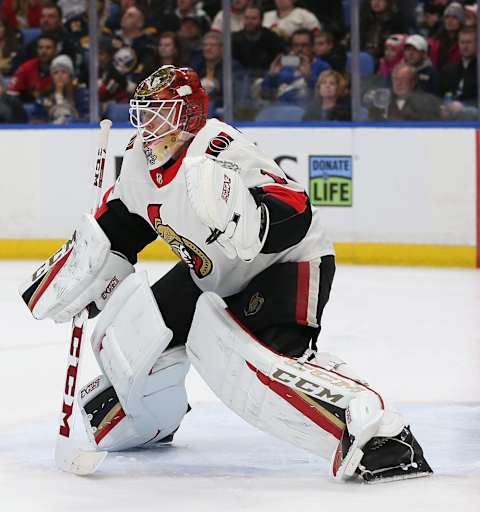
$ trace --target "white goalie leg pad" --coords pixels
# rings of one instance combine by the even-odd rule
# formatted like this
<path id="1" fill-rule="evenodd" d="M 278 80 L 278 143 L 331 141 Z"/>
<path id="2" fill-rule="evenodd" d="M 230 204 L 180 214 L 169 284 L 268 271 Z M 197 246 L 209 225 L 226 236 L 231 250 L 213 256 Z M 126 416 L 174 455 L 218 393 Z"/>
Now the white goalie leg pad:
<path id="1" fill-rule="evenodd" d="M 22 285 L 20 289 L 21 294 L 35 318 L 39 319 L 50 318 L 57 322 L 65 322 L 69 320 L 91 302 L 95 301 L 98 308 L 102 308 L 118 284 L 128 275 L 134 271 L 133 266 L 123 257 L 110 251 L 110 242 L 92 215 L 84 214 L 74 234 L 73 240 L 66 244 L 36 271 L 30 280 Z"/>
<path id="2" fill-rule="evenodd" d="M 147 280 L 146 273 L 143 272 L 129 275 L 119 286 L 100 316 L 91 339 L 93 349 L 101 369 L 113 386 L 125 412 L 137 422 L 148 421 L 151 415 L 143 400 L 156 390 L 149 387 L 149 376 L 153 374 L 155 364 L 172 339 L 172 332 L 165 324 Z"/>
<path id="3" fill-rule="evenodd" d="M 214 294 L 208 292 L 200 295 L 187 342 L 187 353 L 193 365 L 208 385 L 224 403 L 252 425 L 300 447 L 329 459 L 336 450 L 342 438 L 346 422 L 350 423 L 364 444 L 378 431 L 384 413 L 383 401 L 380 396 L 365 385 L 335 371 L 318 365 L 279 355 L 264 346 L 243 329 L 227 312 L 225 302 Z M 349 410 L 351 404 L 356 406 Z"/>
<path id="4" fill-rule="evenodd" d="M 136 447 L 147 447 L 165 438 L 177 430 L 188 409 L 185 380 L 190 365 L 183 346 L 163 352 L 146 378 L 144 394 L 134 409 L 144 408 L 144 414 L 130 414 L 129 410 L 123 408 L 112 385 L 104 375 L 95 378 L 80 391 L 81 410 L 87 434 L 92 444 L 97 450 L 118 451 Z"/>

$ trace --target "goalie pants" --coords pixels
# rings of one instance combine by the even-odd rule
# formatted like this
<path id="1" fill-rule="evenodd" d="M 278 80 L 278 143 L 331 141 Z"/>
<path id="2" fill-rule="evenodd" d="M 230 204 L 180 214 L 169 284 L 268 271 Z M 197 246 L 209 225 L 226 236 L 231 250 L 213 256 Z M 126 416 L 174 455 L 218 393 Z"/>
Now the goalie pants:
<path id="1" fill-rule="evenodd" d="M 293 357 L 300 357 L 312 342 L 314 348 L 319 333 L 323 309 L 328 301 L 335 270 L 335 259 L 333 255 L 327 255 L 315 262 L 293 262 L 274 264 L 253 278 L 244 290 L 234 295 L 223 298 L 236 318 L 256 337 L 263 343 L 279 353 Z M 184 263 L 180 262 L 151 287 L 166 324 L 174 333 L 168 348 L 185 345 L 198 298 L 202 292 L 191 278 L 189 269 Z"/>

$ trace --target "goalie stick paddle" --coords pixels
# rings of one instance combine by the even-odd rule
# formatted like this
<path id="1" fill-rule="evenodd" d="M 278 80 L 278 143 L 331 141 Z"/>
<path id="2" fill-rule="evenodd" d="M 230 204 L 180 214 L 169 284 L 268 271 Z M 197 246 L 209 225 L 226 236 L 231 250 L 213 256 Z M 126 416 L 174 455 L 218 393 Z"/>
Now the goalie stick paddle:
<path id="1" fill-rule="evenodd" d="M 73 432 L 78 405 L 76 403 L 76 389 L 79 378 L 81 359 L 81 351 L 88 315 L 86 308 L 73 318 L 66 373 L 63 399 L 55 450 L 55 463 L 59 469 L 78 475 L 88 475 L 94 473 L 106 457 L 107 452 L 85 450 L 79 447 L 73 437 Z M 93 184 L 95 191 L 94 198 L 92 202 L 91 213 L 95 214 L 101 202 L 101 192 L 104 172 L 109 131 L 111 127 L 111 121 L 107 119 L 100 122 L 100 135 Z"/>

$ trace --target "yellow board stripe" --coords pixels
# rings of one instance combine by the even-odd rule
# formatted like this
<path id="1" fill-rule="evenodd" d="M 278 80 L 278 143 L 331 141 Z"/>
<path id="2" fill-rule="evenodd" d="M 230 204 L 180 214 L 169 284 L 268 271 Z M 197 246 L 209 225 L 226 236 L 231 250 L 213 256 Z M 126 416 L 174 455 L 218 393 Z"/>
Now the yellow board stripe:
<path id="1" fill-rule="evenodd" d="M 337 261 L 341 263 L 366 264 L 393 265 L 442 266 L 476 268 L 476 248 L 472 246 L 458 246 L 411 244 L 347 243 L 336 243 Z M 2 239 L 0 243 L 0 259 L 27 259 L 44 260 L 53 254 L 65 241 L 48 239 L 37 240 L 27 239 Z M 141 260 L 176 260 L 175 255 L 165 243 L 158 241 L 145 248 L 140 255 Z"/>

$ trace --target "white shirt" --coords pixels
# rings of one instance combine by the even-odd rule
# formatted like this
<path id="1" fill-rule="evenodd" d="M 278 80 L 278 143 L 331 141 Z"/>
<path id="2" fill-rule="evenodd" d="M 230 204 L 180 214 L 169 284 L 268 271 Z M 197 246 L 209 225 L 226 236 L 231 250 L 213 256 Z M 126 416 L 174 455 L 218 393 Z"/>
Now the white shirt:
<path id="1" fill-rule="evenodd" d="M 283 37 L 290 37 L 297 29 L 309 29 L 307 30 L 321 29 L 321 25 L 315 15 L 306 9 L 300 8 L 294 8 L 286 17 L 279 17 L 278 12 L 275 10 L 269 11 L 264 14 L 263 26 L 277 32 Z"/>

